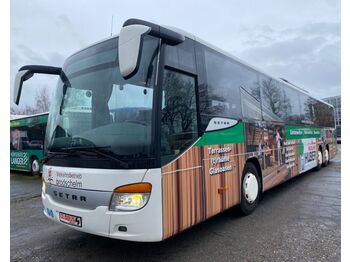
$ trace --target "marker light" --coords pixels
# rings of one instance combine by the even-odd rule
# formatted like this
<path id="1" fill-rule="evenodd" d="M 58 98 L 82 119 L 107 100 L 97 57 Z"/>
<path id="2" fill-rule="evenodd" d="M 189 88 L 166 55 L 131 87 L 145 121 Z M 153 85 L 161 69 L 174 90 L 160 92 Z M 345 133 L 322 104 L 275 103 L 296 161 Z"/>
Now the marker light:
<path id="1" fill-rule="evenodd" d="M 140 209 L 146 205 L 149 199 L 151 192 L 153 186 L 149 183 L 135 183 L 137 184 L 132 184 L 119 187 L 113 190 L 113 194 L 110 205 L 109 209 L 112 211 L 132 211 Z"/>
<path id="2" fill-rule="evenodd" d="M 42 191 L 45 195 L 46 191 L 46 186 L 44 176 L 42 176 Z"/>

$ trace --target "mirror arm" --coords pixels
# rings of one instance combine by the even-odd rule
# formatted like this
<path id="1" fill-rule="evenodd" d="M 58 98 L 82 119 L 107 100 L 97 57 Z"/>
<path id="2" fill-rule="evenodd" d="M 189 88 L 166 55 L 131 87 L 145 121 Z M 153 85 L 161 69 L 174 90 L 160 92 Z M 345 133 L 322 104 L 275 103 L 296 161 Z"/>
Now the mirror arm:
<path id="1" fill-rule="evenodd" d="M 31 78 L 35 73 L 42 74 L 57 75 L 61 75 L 62 69 L 63 68 L 57 67 L 48 66 L 36 65 L 28 65 L 20 68 L 16 76 L 14 90 L 14 103 L 18 105 L 19 103 L 20 98 L 22 89 L 23 82 Z"/>
<path id="2" fill-rule="evenodd" d="M 37 65 L 27 65 L 22 67 L 18 70 L 21 71 L 27 70 L 30 71 L 33 75 L 34 73 L 43 74 L 60 75 L 62 70 L 62 68 L 58 67 L 47 66 Z"/>
<path id="3" fill-rule="evenodd" d="M 148 27 L 152 29 L 151 30 L 148 34 L 155 37 L 161 38 L 164 42 L 165 43 L 171 45 L 176 45 L 181 43 L 185 41 L 185 36 L 179 33 L 159 25 L 146 21 L 132 18 L 124 22 L 123 27 L 125 27 L 131 25 L 143 25 Z"/>

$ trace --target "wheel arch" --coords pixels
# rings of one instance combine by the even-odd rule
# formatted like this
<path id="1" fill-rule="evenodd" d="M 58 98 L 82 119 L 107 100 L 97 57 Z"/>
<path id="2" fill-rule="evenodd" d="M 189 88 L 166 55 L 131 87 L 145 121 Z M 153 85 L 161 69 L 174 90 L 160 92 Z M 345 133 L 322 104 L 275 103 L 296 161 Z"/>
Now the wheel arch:
<path id="1" fill-rule="evenodd" d="M 36 158 L 39 162 L 39 158 L 34 154 L 32 155 L 30 155 L 29 159 L 31 164 L 31 161 L 35 160 Z"/>

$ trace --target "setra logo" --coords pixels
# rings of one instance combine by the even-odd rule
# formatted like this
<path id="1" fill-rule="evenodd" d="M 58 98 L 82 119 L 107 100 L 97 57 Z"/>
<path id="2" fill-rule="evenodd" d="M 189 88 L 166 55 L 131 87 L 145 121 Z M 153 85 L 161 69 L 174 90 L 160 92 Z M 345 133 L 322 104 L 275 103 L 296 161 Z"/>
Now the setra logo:
<path id="1" fill-rule="evenodd" d="M 54 190 L 53 193 L 55 197 L 65 198 L 65 199 L 69 200 L 73 200 L 78 201 L 85 202 L 87 201 L 86 196 L 72 194 L 64 193 L 66 192 L 61 192 Z"/>

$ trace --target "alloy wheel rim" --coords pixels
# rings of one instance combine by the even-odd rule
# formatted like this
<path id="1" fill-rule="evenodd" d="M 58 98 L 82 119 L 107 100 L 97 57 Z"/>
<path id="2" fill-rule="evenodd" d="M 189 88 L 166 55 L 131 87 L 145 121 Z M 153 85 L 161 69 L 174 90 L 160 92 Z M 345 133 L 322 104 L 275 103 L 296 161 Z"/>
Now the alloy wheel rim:
<path id="1" fill-rule="evenodd" d="M 39 165 L 38 160 L 34 160 L 32 163 L 32 171 L 34 172 L 38 172 L 39 170 Z"/>

